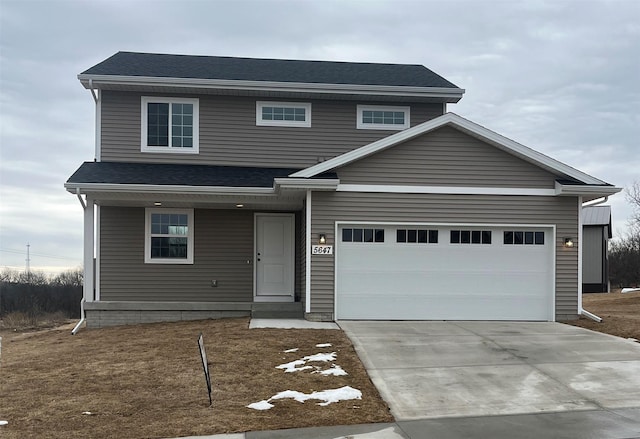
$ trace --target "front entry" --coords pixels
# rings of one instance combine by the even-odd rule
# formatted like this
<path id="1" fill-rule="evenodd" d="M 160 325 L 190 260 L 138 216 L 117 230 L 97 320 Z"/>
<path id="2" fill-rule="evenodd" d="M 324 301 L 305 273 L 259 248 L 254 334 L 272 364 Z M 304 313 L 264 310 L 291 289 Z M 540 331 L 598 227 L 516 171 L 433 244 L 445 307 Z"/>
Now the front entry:
<path id="1" fill-rule="evenodd" d="M 261 213 L 255 215 L 255 301 L 260 302 L 270 301 L 275 302 L 294 302 L 294 214 L 277 214 Z"/>

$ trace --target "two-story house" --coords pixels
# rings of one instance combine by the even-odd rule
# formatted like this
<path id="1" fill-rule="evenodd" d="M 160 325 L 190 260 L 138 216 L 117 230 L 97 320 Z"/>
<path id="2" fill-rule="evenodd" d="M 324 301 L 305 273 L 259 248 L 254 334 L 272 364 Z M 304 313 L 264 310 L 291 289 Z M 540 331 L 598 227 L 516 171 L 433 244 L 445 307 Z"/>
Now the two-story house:
<path id="1" fill-rule="evenodd" d="M 458 102 L 465 91 L 421 65 L 408 65 L 188 56 L 120 52 L 78 75 L 83 86 L 92 92 L 96 105 L 95 161 L 83 163 L 64 185 L 84 206 L 84 310 L 89 327 L 128 323 L 248 315 L 302 316 L 312 320 L 366 319 L 437 320 L 527 320 L 550 321 L 576 318 L 581 312 L 581 212 L 583 203 L 619 192 L 615 187 L 447 111 L 447 105 Z"/>

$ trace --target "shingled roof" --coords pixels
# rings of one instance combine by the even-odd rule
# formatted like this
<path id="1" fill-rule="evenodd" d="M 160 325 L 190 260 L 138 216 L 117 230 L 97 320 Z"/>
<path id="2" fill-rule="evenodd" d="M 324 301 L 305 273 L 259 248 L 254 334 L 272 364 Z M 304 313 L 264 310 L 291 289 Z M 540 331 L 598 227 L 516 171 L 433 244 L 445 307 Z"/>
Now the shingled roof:
<path id="1" fill-rule="evenodd" d="M 124 162 L 84 162 L 68 180 L 67 184 L 112 184 L 135 185 L 163 185 L 229 187 L 273 187 L 275 178 L 284 178 L 300 169 L 222 166 L 170 164 L 132 163 Z M 336 178 L 335 174 L 325 174 L 318 178 Z"/>
<path id="2" fill-rule="evenodd" d="M 115 76 L 217 80 L 258 81 L 296 83 L 332 84 L 440 88 L 459 90 L 457 86 L 422 65 L 393 64 L 295 60 L 179 55 L 127 52 L 119 52 L 109 58 L 83 72 L 79 76 Z"/>

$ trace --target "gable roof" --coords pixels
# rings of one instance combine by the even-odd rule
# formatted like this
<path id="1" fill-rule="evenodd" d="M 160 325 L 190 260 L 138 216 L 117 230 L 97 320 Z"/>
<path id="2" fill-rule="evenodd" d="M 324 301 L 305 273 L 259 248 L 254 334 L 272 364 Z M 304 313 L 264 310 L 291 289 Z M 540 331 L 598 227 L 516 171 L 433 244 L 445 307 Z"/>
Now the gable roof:
<path id="1" fill-rule="evenodd" d="M 457 102 L 465 91 L 422 65 L 321 61 L 181 55 L 123 52 L 119 52 L 77 76 L 87 89 L 107 85 L 153 85 L 210 88 L 266 89 L 279 91 L 370 94 L 375 93 L 442 98 L 447 102 Z"/>
<path id="2" fill-rule="evenodd" d="M 560 162 L 492 131 L 454 113 L 447 113 L 441 116 L 384 138 L 298 172 L 294 173 L 290 177 L 305 178 L 313 177 L 320 174 L 349 164 L 366 157 L 442 127 L 450 126 L 492 145 L 502 150 L 553 173 L 568 177 L 586 185 L 611 186 L 607 183 Z M 616 193 L 621 189 L 611 187 Z"/>

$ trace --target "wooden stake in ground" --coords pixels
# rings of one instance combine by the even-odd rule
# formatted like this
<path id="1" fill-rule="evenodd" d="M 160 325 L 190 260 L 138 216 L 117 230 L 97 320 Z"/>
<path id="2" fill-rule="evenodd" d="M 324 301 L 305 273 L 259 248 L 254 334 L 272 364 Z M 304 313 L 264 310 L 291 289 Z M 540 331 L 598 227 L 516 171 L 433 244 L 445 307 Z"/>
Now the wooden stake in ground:
<path id="1" fill-rule="evenodd" d="M 198 339 L 198 343 L 204 372 L 207 386 L 209 402 L 210 407 L 212 405 L 211 390 L 211 380 L 208 365 L 204 344 L 203 336 L 201 332 Z"/>

